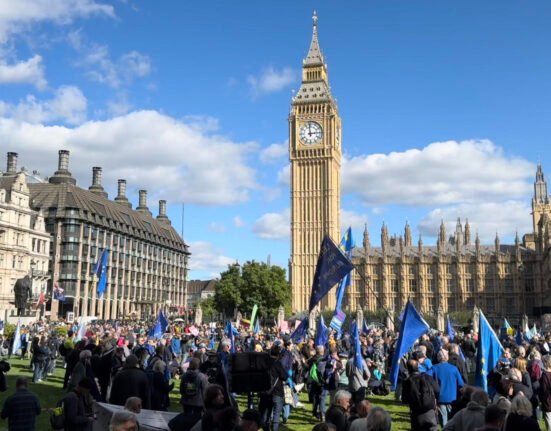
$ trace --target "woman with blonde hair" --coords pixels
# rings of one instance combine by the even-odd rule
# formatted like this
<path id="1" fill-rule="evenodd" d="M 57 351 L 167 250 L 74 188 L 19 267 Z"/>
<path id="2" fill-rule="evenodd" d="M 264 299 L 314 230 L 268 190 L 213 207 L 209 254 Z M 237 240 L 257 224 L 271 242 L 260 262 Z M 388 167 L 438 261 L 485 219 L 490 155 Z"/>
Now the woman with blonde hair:
<path id="1" fill-rule="evenodd" d="M 532 417 L 532 404 L 528 398 L 520 394 L 513 398 L 508 416 L 507 415 L 504 431 L 515 431 L 519 430 L 528 431 L 541 431 L 537 420 Z"/>

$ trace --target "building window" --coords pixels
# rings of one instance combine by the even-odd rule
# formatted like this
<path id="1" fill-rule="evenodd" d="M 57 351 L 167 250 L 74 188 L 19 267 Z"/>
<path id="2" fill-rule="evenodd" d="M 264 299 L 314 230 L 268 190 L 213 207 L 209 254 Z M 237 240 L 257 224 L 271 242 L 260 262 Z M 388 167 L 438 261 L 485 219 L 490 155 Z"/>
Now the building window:
<path id="1" fill-rule="evenodd" d="M 393 293 L 397 293 L 399 288 L 399 286 L 398 279 L 394 278 L 391 278 L 391 290 Z"/>
<path id="2" fill-rule="evenodd" d="M 12 269 L 15 269 L 16 267 L 17 261 L 17 257 L 18 256 L 14 255 L 12 257 Z"/>
<path id="3" fill-rule="evenodd" d="M 466 286 L 466 290 L 468 293 L 472 293 L 474 291 L 474 287 L 473 280 L 472 278 L 468 278 L 465 280 Z"/>

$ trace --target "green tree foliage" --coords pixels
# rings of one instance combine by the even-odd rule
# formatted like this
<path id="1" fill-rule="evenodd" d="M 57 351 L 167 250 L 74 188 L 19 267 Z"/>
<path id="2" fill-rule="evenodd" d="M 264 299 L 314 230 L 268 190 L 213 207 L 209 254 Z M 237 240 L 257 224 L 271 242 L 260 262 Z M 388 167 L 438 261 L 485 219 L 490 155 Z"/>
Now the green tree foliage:
<path id="1" fill-rule="evenodd" d="M 285 306 L 290 300 L 290 288 L 283 268 L 253 261 L 248 261 L 242 267 L 238 264 L 231 265 L 226 272 L 221 274 L 221 278 L 216 287 L 214 301 L 217 310 L 231 316 L 235 308 L 239 309 L 242 313 L 250 314 L 255 304 L 259 307 L 258 314 L 264 316 L 276 316 L 279 306 Z"/>

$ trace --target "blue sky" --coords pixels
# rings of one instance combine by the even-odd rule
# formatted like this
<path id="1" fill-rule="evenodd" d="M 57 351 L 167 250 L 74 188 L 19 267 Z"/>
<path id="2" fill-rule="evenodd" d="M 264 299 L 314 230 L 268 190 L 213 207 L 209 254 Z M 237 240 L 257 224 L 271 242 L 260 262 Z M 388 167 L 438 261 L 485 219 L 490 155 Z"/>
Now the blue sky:
<path id="1" fill-rule="evenodd" d="M 400 234 L 407 219 L 416 239 L 421 233 L 425 244 L 432 244 L 442 218 L 451 232 L 458 217 L 469 218 L 473 230 L 490 244 L 498 231 L 503 243 L 531 230 L 530 201 L 537 162 L 550 172 L 551 112 L 551 3 L 545 1 L 425 2 L 399 1 L 284 1 L 184 1 L 162 2 L 123 0 L 22 0 L 0 2 L 0 149 L 19 152 L 19 165 L 50 175 L 56 169 L 58 149 L 71 149 L 71 170 L 82 187 L 89 187 L 92 166 L 103 166 L 103 185 L 114 198 L 117 178 L 128 179 L 128 197 L 137 202 L 137 189 L 148 189 L 148 205 L 156 216 L 158 199 L 167 199 L 172 224 L 180 231 L 184 203 L 184 238 L 191 244 L 191 278 L 211 278 L 235 261 L 272 259 L 272 263 L 286 266 L 289 252 L 287 120 L 293 88 L 298 90 L 301 64 L 310 43 L 312 10 L 318 11 L 320 44 L 329 66 L 329 79 L 343 118 L 342 227 L 352 224 L 358 243 L 366 222 L 373 242 L 377 245 L 383 220 L 391 233 Z"/>

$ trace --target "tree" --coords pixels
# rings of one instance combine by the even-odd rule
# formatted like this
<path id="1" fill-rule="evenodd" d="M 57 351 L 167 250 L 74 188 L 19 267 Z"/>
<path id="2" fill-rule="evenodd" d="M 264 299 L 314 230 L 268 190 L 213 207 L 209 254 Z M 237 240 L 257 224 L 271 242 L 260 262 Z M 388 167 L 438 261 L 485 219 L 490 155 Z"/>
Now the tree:
<path id="1" fill-rule="evenodd" d="M 250 313 L 255 304 L 259 307 L 258 314 L 265 316 L 275 316 L 280 306 L 284 306 L 290 301 L 290 288 L 283 268 L 253 261 L 248 261 L 242 267 L 238 264 L 230 265 L 227 271 L 221 274 L 221 278 L 215 289 L 215 305 L 218 311 L 231 315 L 236 307 L 243 313 Z"/>
<path id="2" fill-rule="evenodd" d="M 240 306 L 242 302 L 241 295 L 242 285 L 241 270 L 240 265 L 237 263 L 228 266 L 228 270 L 222 273 L 220 280 L 216 285 L 215 290 L 214 301 L 216 309 L 226 315 L 233 315 L 234 309 Z"/>

